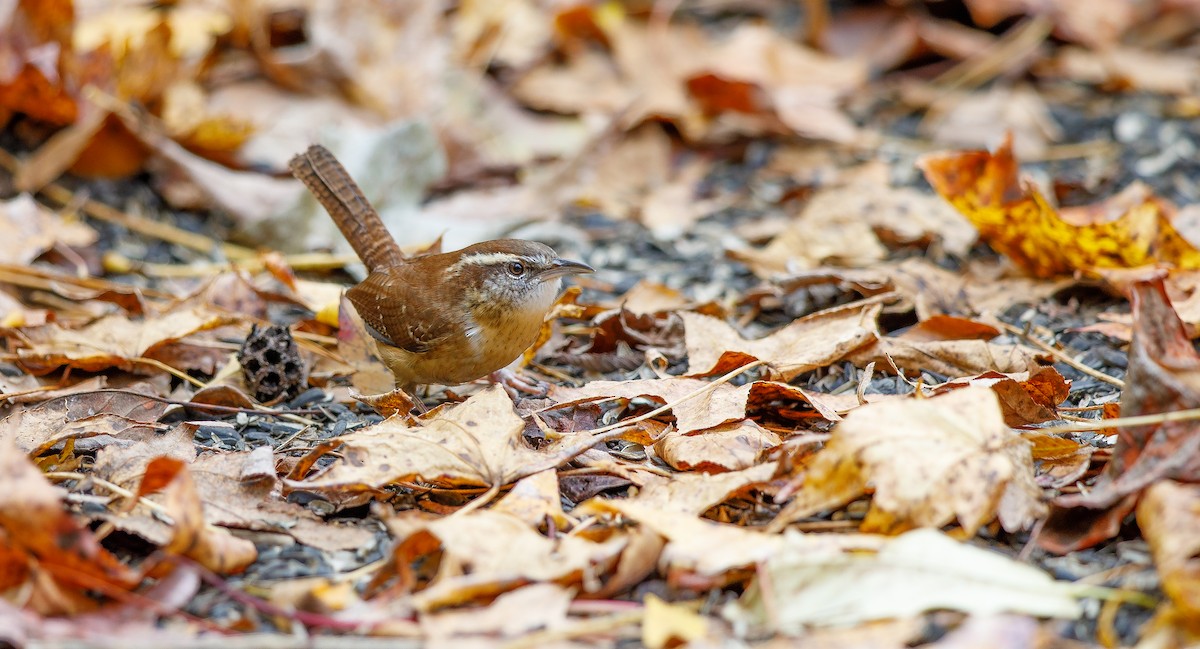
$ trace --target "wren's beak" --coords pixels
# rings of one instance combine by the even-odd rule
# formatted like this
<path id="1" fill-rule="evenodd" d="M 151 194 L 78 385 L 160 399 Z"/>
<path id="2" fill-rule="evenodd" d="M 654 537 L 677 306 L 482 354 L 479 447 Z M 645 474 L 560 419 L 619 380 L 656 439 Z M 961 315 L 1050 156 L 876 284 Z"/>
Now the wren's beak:
<path id="1" fill-rule="evenodd" d="M 585 263 L 558 258 L 551 262 L 549 267 L 541 271 L 538 275 L 538 279 L 544 281 L 567 275 L 590 273 L 594 272 L 593 268 Z"/>

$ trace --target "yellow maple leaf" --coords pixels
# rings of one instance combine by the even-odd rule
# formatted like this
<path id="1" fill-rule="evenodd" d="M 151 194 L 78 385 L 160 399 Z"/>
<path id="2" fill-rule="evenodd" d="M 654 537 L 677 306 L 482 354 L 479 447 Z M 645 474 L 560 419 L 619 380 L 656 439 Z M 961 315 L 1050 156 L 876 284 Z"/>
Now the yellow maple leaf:
<path id="1" fill-rule="evenodd" d="M 1095 268 L 1126 268 L 1162 263 L 1185 269 L 1200 268 L 1200 252 L 1171 225 L 1176 210 L 1171 203 L 1155 196 L 1139 182 L 1107 200 L 1085 207 L 1056 210 L 1031 184 L 1018 180 L 1018 165 L 1013 155 L 1010 137 L 994 154 L 981 150 L 927 155 L 917 163 L 934 189 L 973 223 L 986 243 L 1030 274 L 1040 277 L 1052 277 Z"/>

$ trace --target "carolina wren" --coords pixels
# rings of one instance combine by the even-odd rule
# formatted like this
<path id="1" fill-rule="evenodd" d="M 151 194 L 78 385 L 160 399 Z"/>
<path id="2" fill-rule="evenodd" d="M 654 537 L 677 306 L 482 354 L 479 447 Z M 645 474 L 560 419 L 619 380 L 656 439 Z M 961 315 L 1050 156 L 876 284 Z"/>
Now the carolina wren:
<path id="1" fill-rule="evenodd" d="M 290 161 L 289 167 L 323 205 L 369 271 L 369 276 L 346 292 L 347 299 L 358 312 L 375 341 L 382 360 L 394 374 L 397 386 L 409 392 L 417 384 L 453 385 L 468 382 L 504 368 L 534 342 L 545 317 L 556 298 L 563 276 L 594 271 L 586 264 L 560 258 L 548 245 L 516 239 L 489 240 L 453 252 L 406 257 L 352 178 L 328 150 L 316 144 Z"/>

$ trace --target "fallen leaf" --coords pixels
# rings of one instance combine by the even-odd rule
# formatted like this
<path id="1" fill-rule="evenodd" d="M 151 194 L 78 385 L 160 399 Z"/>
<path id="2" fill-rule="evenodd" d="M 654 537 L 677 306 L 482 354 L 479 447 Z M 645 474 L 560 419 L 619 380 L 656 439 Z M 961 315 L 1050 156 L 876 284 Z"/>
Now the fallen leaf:
<path id="1" fill-rule="evenodd" d="M 744 469 L 713 474 L 697 473 L 672 474 L 669 478 L 649 478 L 639 493 L 623 502 L 635 502 L 649 510 L 689 513 L 697 516 L 714 507 L 756 487 L 764 487 L 773 477 L 778 468 L 774 462 L 765 462 Z"/>
<path id="2" fill-rule="evenodd" d="M 567 612 L 573 596 L 572 590 L 552 583 L 537 583 L 502 594 L 485 607 L 453 609 L 422 614 L 419 618 L 420 628 L 429 642 L 469 642 L 468 638 L 512 638 L 540 630 L 553 630 L 567 625 Z"/>
<path id="3" fill-rule="evenodd" d="M 507 514 L 485 510 L 425 521 L 415 521 L 402 516 L 389 518 L 386 522 L 397 540 L 394 551 L 395 561 L 404 565 L 414 561 L 437 559 L 438 574 L 429 585 L 413 594 L 413 603 L 419 611 L 427 612 L 507 592 L 530 583 L 554 582 L 564 586 L 587 586 L 582 581 L 585 573 L 594 578 L 607 573 L 625 545 L 625 539 L 617 534 L 599 544 L 574 535 L 550 539 L 531 529 L 519 519 Z"/>
<path id="4" fill-rule="evenodd" d="M 633 520 L 668 540 L 659 563 L 665 567 L 669 581 L 704 588 L 717 588 L 731 582 L 745 579 L 757 564 L 766 562 L 790 547 L 811 557 L 840 555 L 843 551 L 876 551 L 887 541 L 885 537 L 863 534 L 827 535 L 806 534 L 790 531 L 784 535 L 770 534 L 758 529 L 715 522 L 682 512 L 663 509 L 642 502 L 614 499 L 593 499 L 581 505 L 580 513 L 594 514 L 615 513 Z"/>
<path id="5" fill-rule="evenodd" d="M 673 377 L 662 379 L 647 379 L 627 381 L 592 381 L 578 388 L 552 386 L 549 395 L 562 407 L 590 401 L 613 398 L 633 399 L 638 398 L 651 398 L 664 404 L 675 404 L 671 410 L 675 418 L 675 427 L 678 433 L 686 434 L 740 421 L 746 418 L 750 410 L 775 402 L 788 401 L 811 405 L 822 416 L 831 420 L 841 419 L 838 413 L 843 405 L 832 395 L 820 393 L 783 383 L 771 381 L 759 381 L 736 387 L 725 383 L 711 388 L 705 393 L 679 404 L 683 397 L 706 388 L 710 382 L 693 378 Z"/>
<path id="6" fill-rule="evenodd" d="M 992 343 L 979 340 L 909 340 L 903 337 L 890 336 L 879 338 L 872 344 L 857 350 L 847 359 L 859 367 L 872 362 L 885 367 L 893 365 L 916 375 L 923 371 L 929 371 L 950 377 L 957 377 L 994 371 L 1004 373 L 1020 373 L 1038 367 L 1038 352 L 1028 347 L 1017 344 Z"/>
<path id="7" fill-rule="evenodd" d="M 967 387 L 936 398 L 885 402 L 859 407 L 836 425 L 826 446 L 809 462 L 795 498 L 783 508 L 771 526 L 776 529 L 817 512 L 831 510 L 865 494 L 870 485 L 874 490 L 871 506 L 860 529 L 894 534 L 916 527 L 941 527 L 956 520 L 968 536 L 995 517 L 1008 532 L 1025 529 L 1046 512 L 1037 486 L 1028 444 L 1005 426 L 996 394 L 985 388 Z"/>
<path id="8" fill-rule="evenodd" d="M 1194 639 L 1200 630 L 1196 622 L 1200 607 L 1200 568 L 1195 557 L 1200 550 L 1200 487 L 1167 480 L 1150 485 L 1136 508 L 1138 524 L 1150 548 L 1163 590 L 1171 602 L 1163 605 L 1158 613 L 1159 620 L 1188 631 Z"/>
<path id="9" fill-rule="evenodd" d="M 668 466 L 679 471 L 699 471 L 707 473 L 737 470 L 754 466 L 772 449 L 780 445 L 782 441 L 780 437 L 749 419 L 721 425 L 713 428 L 683 433 L 677 430 L 668 431 L 654 443 L 654 451 Z"/>
<path id="10" fill-rule="evenodd" d="M 1010 138 L 993 154 L 981 150 L 924 156 L 918 163 L 931 185 L 978 228 L 982 239 L 1027 272 L 1037 277 L 1047 278 L 1095 268 L 1127 268 L 1156 263 L 1169 263 L 1184 269 L 1200 268 L 1200 252 L 1171 225 L 1175 208 L 1152 194 L 1144 185 L 1135 184 L 1105 202 L 1069 211 L 1055 210 L 1034 186 L 1020 181 Z"/>
<path id="11" fill-rule="evenodd" d="M 49 400 L 34 406 L 16 410 L 0 421 L 0 436 L 10 441 L 24 453 L 35 457 L 64 441 L 102 435 L 114 436 L 120 444 L 155 438 L 160 428 L 156 423 L 166 410 L 167 404 L 138 393 L 113 390 L 100 390 L 69 395 Z"/>
<path id="12" fill-rule="evenodd" d="M 726 604 L 721 614 L 732 623 L 788 634 L 801 633 L 806 626 L 854 625 L 876 620 L 910 617 L 926 611 L 942 609 L 982 615 L 1006 612 L 1072 619 L 1079 617 L 1082 610 L 1072 595 L 1071 585 L 1057 582 L 1041 570 L 993 552 L 955 541 L 936 529 L 917 529 L 889 541 L 875 554 L 808 555 L 804 544 L 784 546 L 762 566 L 763 579 L 756 579 L 740 600 Z M 806 538 L 788 535 L 787 540 Z"/>
<path id="13" fill-rule="evenodd" d="M 676 646 L 681 643 L 685 645 L 699 641 L 709 635 L 711 630 L 710 621 L 696 612 L 681 606 L 668 603 L 653 594 L 648 594 L 645 598 L 643 604 L 645 608 L 641 637 L 643 645 L 649 649 L 663 649 Z"/>
<path id="14" fill-rule="evenodd" d="M 26 455 L 7 440 L 0 440 L 0 573 L 9 587 L 26 580 L 26 574 L 39 576 L 30 582 L 26 606 L 49 616 L 93 609 L 98 603 L 86 594 L 101 586 L 116 592 L 130 591 L 141 581 L 140 577 L 101 545 L 92 533 L 74 519 L 63 501 L 63 492 L 51 485 Z"/>
<path id="15" fill-rule="evenodd" d="M 1006 374 L 999 372 L 986 372 L 977 376 L 955 379 L 938 386 L 934 392 L 938 394 L 972 385 L 988 388 L 995 392 L 999 400 L 1006 425 L 1016 427 L 1058 419 L 1057 407 L 1068 398 L 1070 387 L 1069 383 L 1054 367 L 1041 367 L 1029 372 Z"/>
<path id="16" fill-rule="evenodd" d="M 977 235 L 972 226 L 938 197 L 909 188 L 897 188 L 884 185 L 860 183 L 818 191 L 786 229 L 761 250 L 730 252 L 733 257 L 746 263 L 758 276 L 766 278 L 827 265 L 854 267 L 866 267 L 883 260 L 887 253 L 886 245 L 926 245 L 937 240 L 950 255 L 965 256 Z"/>
<path id="17" fill-rule="evenodd" d="M 551 522 L 559 529 L 567 529 L 568 519 L 563 511 L 557 472 L 553 470 L 545 470 L 518 480 L 513 486 L 511 490 L 491 507 L 491 511 L 507 513 L 523 521 L 533 529 L 538 529 L 542 526 Z"/>
<path id="18" fill-rule="evenodd" d="M 501 386 L 496 385 L 476 394 L 462 404 L 441 411 L 434 417 L 411 427 L 396 416 L 340 438 L 342 459 L 323 473 L 306 480 L 285 481 L 290 488 L 313 490 L 362 490 L 379 488 L 389 484 L 419 480 L 426 483 L 450 487 L 471 486 L 499 487 L 558 465 L 597 442 L 588 437 L 577 439 L 567 435 L 559 442 L 538 450 L 531 448 L 523 438 L 525 423 L 513 410 L 513 404 Z"/>
<path id="19" fill-rule="evenodd" d="M 44 208 L 27 194 L 21 194 L 7 201 L 0 201 L 0 229 L 9 235 L 0 240 L 0 263 L 19 265 L 28 264 L 45 252 L 58 244 L 75 247 L 85 247 L 95 243 L 99 236 L 92 228 L 76 220 L 69 220 Z"/>
<path id="20" fill-rule="evenodd" d="M 1063 553 L 1100 542 L 1117 534 L 1123 517 L 1134 509 L 1138 495 L 1151 484 L 1166 479 L 1193 481 L 1200 475 L 1200 436 L 1194 435 L 1194 426 L 1188 421 L 1165 421 L 1160 424 L 1118 428 L 1117 442 L 1104 472 L 1086 492 L 1058 497 L 1038 542 L 1051 551 Z M 1121 404 L 1121 416 L 1139 416 L 1200 407 L 1200 360 L 1166 294 L 1163 282 L 1160 278 L 1153 281 L 1136 282 L 1131 289 L 1134 330 Z"/>
<path id="21" fill-rule="evenodd" d="M 167 553 L 183 555 L 193 559 L 206 568 L 220 574 L 231 574 L 241 572 L 258 557 L 257 550 L 251 541 L 234 537 L 226 530 L 211 526 L 206 523 L 200 498 L 186 463 L 176 458 L 158 458 L 148 463 L 137 497 L 141 497 L 160 490 L 164 493 L 166 510 L 173 522 L 171 539 L 163 549 Z"/>
<path id="22" fill-rule="evenodd" d="M 144 370 L 152 366 L 140 361 L 171 353 L 171 347 L 190 335 L 222 326 L 241 323 L 245 319 L 235 314 L 217 311 L 197 300 L 169 306 L 156 314 L 135 320 L 120 314 L 111 314 L 79 329 L 67 329 L 55 323 L 21 330 L 28 346 L 17 350 L 18 361 L 25 370 L 35 374 L 44 374 L 64 365 L 86 371 L 97 371 L 113 367 Z"/>
<path id="23" fill-rule="evenodd" d="M 804 372 L 828 365 L 847 356 L 856 350 L 876 340 L 875 321 L 881 308 L 876 301 L 836 307 L 802 318 L 761 339 L 747 341 L 733 328 L 719 319 L 685 312 L 679 315 L 684 319 L 690 377 L 700 377 L 721 374 L 754 360 L 762 360 L 770 366 L 782 381 L 787 381 Z"/>

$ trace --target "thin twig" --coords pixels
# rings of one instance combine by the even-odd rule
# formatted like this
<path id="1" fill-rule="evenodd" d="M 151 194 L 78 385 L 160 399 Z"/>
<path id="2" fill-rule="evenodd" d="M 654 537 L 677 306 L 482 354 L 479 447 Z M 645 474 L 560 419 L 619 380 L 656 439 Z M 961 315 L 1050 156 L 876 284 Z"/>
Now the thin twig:
<path id="1" fill-rule="evenodd" d="M 1141 426 L 1172 422 L 1200 420 L 1200 408 L 1169 412 L 1098 420 L 1091 424 L 1080 424 L 1046 427 L 1034 427 L 1023 429 L 1034 432 L 1050 434 L 1060 434 L 1080 432 L 1092 432 L 1109 428 Z"/>

